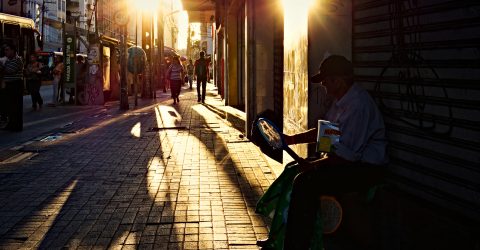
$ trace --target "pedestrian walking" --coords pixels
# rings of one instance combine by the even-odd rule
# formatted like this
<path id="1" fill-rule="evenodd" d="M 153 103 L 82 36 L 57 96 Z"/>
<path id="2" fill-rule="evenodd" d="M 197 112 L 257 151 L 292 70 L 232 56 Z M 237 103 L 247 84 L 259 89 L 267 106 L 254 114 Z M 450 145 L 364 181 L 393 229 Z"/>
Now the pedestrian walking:
<path id="1" fill-rule="evenodd" d="M 172 59 L 170 57 L 166 57 L 165 62 L 165 69 L 167 69 L 167 71 L 162 72 L 165 74 L 164 77 L 164 91 L 165 93 L 167 89 L 170 89 L 170 82 L 169 78 L 167 74 L 168 70 L 170 67 L 172 63 Z"/>
<path id="2" fill-rule="evenodd" d="M 173 100 L 173 104 L 175 104 L 179 101 L 179 97 L 180 91 L 184 77 L 185 74 L 183 66 L 180 63 L 179 57 L 175 56 L 172 61 L 172 63 L 168 69 L 167 74 L 168 78 L 170 82 L 171 93 Z"/>
<path id="3" fill-rule="evenodd" d="M 195 67 L 191 59 L 189 59 L 189 64 L 187 66 L 187 75 L 190 88 L 191 90 L 193 85 L 194 71 Z"/>
<path id="4" fill-rule="evenodd" d="M 79 55 L 77 55 L 76 60 L 75 70 L 76 74 L 76 88 L 71 90 L 71 94 L 77 102 L 77 104 L 80 102 L 79 97 L 79 93 L 83 92 L 85 88 L 85 84 L 87 69 L 87 65 L 85 61 L 83 56 Z"/>
<path id="5" fill-rule="evenodd" d="M 2 103 L 7 120 L 7 124 L 3 129 L 14 131 L 22 131 L 23 129 L 23 62 L 22 58 L 18 56 L 16 46 L 7 42 L 3 47 L 5 58 L 0 59 L 0 75 L 3 75 L 4 95 L 4 103 Z"/>
<path id="6" fill-rule="evenodd" d="M 56 63 L 55 67 L 53 71 L 53 75 L 52 88 L 53 92 L 52 99 L 52 103 L 48 105 L 52 106 L 56 106 L 59 100 L 58 101 L 59 96 L 59 92 L 60 88 L 59 87 L 62 83 L 62 77 L 64 69 L 63 58 L 63 56 L 56 56 L 55 59 Z"/>
<path id="7" fill-rule="evenodd" d="M 197 90 L 198 102 L 200 102 L 204 103 L 205 101 L 206 89 L 207 76 L 208 68 L 208 63 L 206 59 L 205 58 L 205 52 L 201 51 L 200 53 L 200 57 L 195 63 L 195 73 L 197 84 Z"/>
<path id="8" fill-rule="evenodd" d="M 42 70 L 43 64 L 38 61 L 38 56 L 34 54 L 31 54 L 29 63 L 28 63 L 25 71 L 25 75 L 27 79 L 27 87 L 30 93 L 32 102 L 32 109 L 37 111 L 37 107 L 41 109 L 43 104 L 43 100 L 40 94 L 41 80 L 42 73 L 41 68 Z"/>

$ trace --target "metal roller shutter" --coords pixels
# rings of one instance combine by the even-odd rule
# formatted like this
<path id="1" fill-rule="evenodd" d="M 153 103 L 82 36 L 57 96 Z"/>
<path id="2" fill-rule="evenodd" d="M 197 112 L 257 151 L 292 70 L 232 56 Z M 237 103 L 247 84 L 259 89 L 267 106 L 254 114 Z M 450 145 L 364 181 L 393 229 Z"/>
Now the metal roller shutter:
<path id="1" fill-rule="evenodd" d="M 460 212 L 471 219 L 480 220 L 480 26 L 480 1 L 400 0 L 384 1 L 354 0 L 352 45 L 356 80 L 371 91 L 384 115 L 388 133 L 391 166 L 396 184 L 408 192 L 449 209 Z"/>

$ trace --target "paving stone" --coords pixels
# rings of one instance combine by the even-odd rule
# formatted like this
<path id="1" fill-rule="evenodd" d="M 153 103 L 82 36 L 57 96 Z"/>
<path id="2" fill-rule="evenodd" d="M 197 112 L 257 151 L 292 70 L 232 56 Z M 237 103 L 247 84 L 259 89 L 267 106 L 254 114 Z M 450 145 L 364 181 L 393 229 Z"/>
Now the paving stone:
<path id="1" fill-rule="evenodd" d="M 206 105 L 196 104 L 196 92 L 183 89 L 180 104 L 173 108 L 170 100 L 146 103 L 133 112 L 140 115 L 124 115 L 115 110 L 106 110 L 104 115 L 87 117 L 79 120 L 86 129 L 71 135 L 65 135 L 60 141 L 44 145 L 45 149 L 36 157 L 17 167 L 19 173 L 0 178 L 0 196 L 0 249 L 33 248 L 120 249 L 257 249 L 255 242 L 257 238 L 264 238 L 268 233 L 267 222 L 254 212 L 256 202 L 274 179 L 269 163 L 265 161 L 258 148 L 250 142 L 228 143 L 239 140 L 238 135 L 243 133 L 244 121 L 240 120 L 233 123 L 225 116 L 218 116 L 230 111 L 220 99 L 209 96 Z M 153 132 L 145 132 L 147 128 L 167 126 L 176 118 L 170 114 L 176 114 L 182 119 L 176 126 L 186 126 L 185 130 L 161 130 Z M 141 123 L 141 135 L 138 139 L 129 133 L 136 123 Z M 25 239 L 24 243 L 6 240 L 13 235 Z M 157 120 L 157 112 L 161 119 Z"/>

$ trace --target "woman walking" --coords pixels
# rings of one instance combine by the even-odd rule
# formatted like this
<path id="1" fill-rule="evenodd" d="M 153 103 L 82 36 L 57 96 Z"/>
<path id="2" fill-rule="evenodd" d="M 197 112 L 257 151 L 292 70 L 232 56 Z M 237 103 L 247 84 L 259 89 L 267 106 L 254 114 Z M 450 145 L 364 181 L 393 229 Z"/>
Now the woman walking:
<path id="1" fill-rule="evenodd" d="M 175 104 L 179 101 L 179 97 L 180 91 L 185 74 L 183 66 L 180 63 L 179 57 L 175 56 L 172 61 L 172 63 L 168 69 L 167 74 L 168 78 L 170 81 L 171 94 L 173 99 L 173 104 Z"/>
<path id="2" fill-rule="evenodd" d="M 39 58 L 34 54 L 30 56 L 30 61 L 26 68 L 27 85 L 30 93 L 31 95 L 32 102 L 32 106 L 33 110 L 37 110 L 37 104 L 40 109 L 41 109 L 43 104 L 43 100 L 41 96 L 39 91 L 41 86 L 41 77 L 42 71 L 41 73 L 42 64 L 36 60 Z"/>

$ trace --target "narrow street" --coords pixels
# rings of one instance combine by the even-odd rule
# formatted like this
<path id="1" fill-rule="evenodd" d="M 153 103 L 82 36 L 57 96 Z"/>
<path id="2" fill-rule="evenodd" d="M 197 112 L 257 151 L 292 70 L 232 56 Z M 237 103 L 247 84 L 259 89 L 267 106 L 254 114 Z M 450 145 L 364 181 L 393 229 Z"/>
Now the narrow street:
<path id="1" fill-rule="evenodd" d="M 38 138 L 16 143 L 4 141 L 9 137 L 1 134 L 2 145 L 15 144 L 23 154 L 0 162 L 0 249 L 34 248 L 53 248 L 88 249 L 92 248 L 137 249 L 256 249 L 256 239 L 266 238 L 268 230 L 265 221 L 253 212 L 256 202 L 274 179 L 274 175 L 267 161 L 255 145 L 242 137 L 243 131 L 244 114 L 223 105 L 221 99 L 213 93 L 214 85 L 208 84 L 211 90 L 204 104 L 197 104 L 195 90 L 183 89 L 179 104 L 174 105 L 165 93 L 157 102 L 143 103 L 136 109 L 120 113 L 118 106 L 81 108 L 77 107 L 57 107 L 66 112 L 70 108 L 77 114 L 61 119 L 56 124 L 69 123 L 57 137 L 42 137 L 33 120 L 27 120 L 24 133 Z M 48 107 L 43 112 L 51 112 Z"/>
<path id="2" fill-rule="evenodd" d="M 139 249 L 390 250 L 480 250 L 480 5 L 480 1 L 410 0 L 323 1 L 319 0 L 27 0 L 21 1 L 1 0 L 0 12 L 0 249 Z M 53 85 L 75 91 L 77 104 L 68 103 L 69 95 L 65 93 L 65 104 L 53 106 Z M 43 107 L 35 111 L 30 95 L 22 96 L 22 85 L 39 86 L 43 99 Z M 289 168 L 294 158 L 298 166 Z"/>

